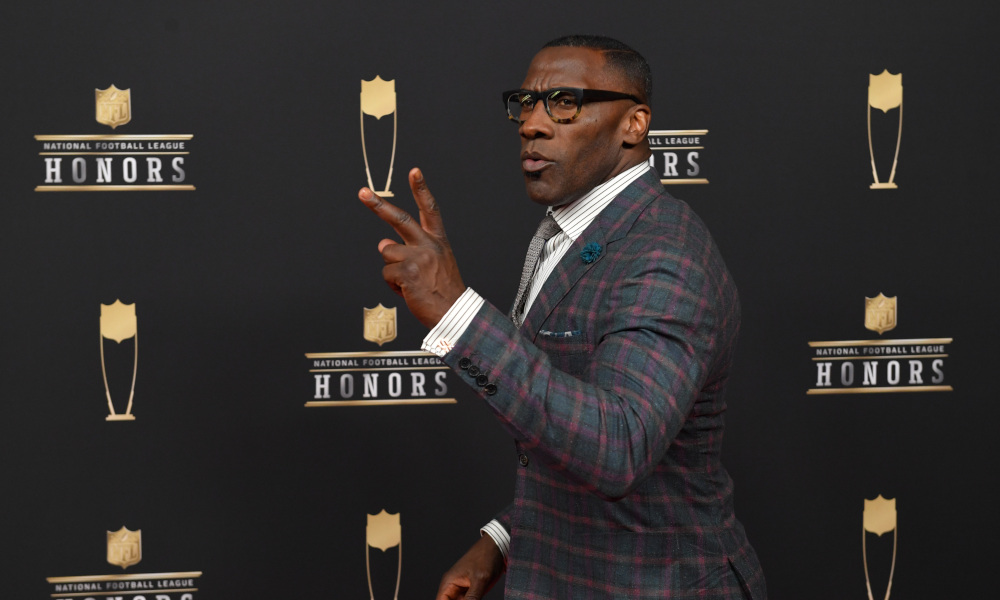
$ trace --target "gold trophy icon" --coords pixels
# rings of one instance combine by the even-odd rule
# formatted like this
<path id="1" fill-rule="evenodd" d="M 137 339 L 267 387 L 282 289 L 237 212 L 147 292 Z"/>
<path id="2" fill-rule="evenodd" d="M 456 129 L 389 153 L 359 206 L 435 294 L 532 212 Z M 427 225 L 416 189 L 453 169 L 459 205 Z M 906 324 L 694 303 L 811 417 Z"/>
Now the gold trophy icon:
<path id="1" fill-rule="evenodd" d="M 868 133 L 869 145 L 874 181 L 871 185 L 870 189 L 896 189 L 897 186 L 894 181 L 898 158 L 901 137 L 903 89 L 902 82 L 902 74 L 891 74 L 887 69 L 878 75 L 869 75 L 868 100 Z M 899 108 L 897 138 L 895 154 L 888 182 L 880 182 L 876 165 L 872 141 L 871 122 L 872 108 L 880 110 L 885 113 L 895 108 Z"/>
<path id="2" fill-rule="evenodd" d="M 108 421 L 130 421 L 136 418 L 131 414 L 133 403 L 137 366 L 137 321 L 135 309 L 135 304 L 125 304 L 117 299 L 114 303 L 109 305 L 101 304 L 100 329 L 100 343 L 101 363 L 107 400 L 109 409 Z M 104 349 L 105 339 L 113 340 L 118 344 L 127 339 L 134 339 L 133 356 L 134 354 L 132 380 L 127 407 L 124 413 L 118 413 L 115 408 L 108 383 Z"/>
<path id="3" fill-rule="evenodd" d="M 367 514 L 366 539 L 366 569 L 371 600 L 375 600 L 372 582 L 371 569 L 369 557 L 372 548 L 377 548 L 384 553 L 391 548 L 398 547 L 397 562 L 397 576 L 394 600 L 398 600 L 398 595 L 401 573 L 401 554 L 402 556 L 400 513 L 389 513 L 383 509 L 376 515 Z"/>
<path id="4" fill-rule="evenodd" d="M 396 103 L 395 80 L 383 80 L 377 75 L 372 81 L 361 80 L 360 107 L 360 114 L 362 146 L 368 184 L 369 188 L 377 194 L 384 197 L 393 197 L 390 187 L 396 146 L 398 115 Z M 365 114 L 375 117 L 378 120 L 389 114 L 393 114 L 393 140 L 388 173 L 384 190 L 376 191 L 372 178 L 367 153 L 365 138 Z"/>
<path id="5" fill-rule="evenodd" d="M 892 558 L 884 600 L 889 600 L 895 564 L 898 535 L 897 524 L 896 499 L 887 499 L 879 495 L 873 500 L 864 499 L 862 542 L 862 550 L 866 583 L 869 600 L 874 600 L 869 575 L 866 538 L 866 533 L 873 533 L 880 537 L 891 530 L 894 534 Z"/>

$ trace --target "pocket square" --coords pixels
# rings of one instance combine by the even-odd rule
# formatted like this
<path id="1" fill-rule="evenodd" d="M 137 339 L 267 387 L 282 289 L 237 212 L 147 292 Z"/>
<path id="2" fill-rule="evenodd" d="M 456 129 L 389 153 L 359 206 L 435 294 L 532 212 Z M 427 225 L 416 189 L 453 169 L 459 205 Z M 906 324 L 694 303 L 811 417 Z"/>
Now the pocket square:
<path id="1" fill-rule="evenodd" d="M 582 334 L 582 330 L 560 331 L 562 332 L 543 330 L 539 330 L 539 335 L 547 337 L 555 337 L 559 338 L 566 337 L 573 337 L 578 336 Z"/>

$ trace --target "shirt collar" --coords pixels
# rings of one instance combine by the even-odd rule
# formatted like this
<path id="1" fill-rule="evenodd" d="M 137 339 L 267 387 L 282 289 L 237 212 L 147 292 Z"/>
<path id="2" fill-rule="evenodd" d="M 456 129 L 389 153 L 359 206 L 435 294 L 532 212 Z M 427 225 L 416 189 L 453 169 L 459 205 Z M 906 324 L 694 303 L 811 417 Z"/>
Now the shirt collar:
<path id="1" fill-rule="evenodd" d="M 626 170 L 607 181 L 597 186 L 577 200 L 566 205 L 549 209 L 548 213 L 552 215 L 564 233 L 574 242 L 593 221 L 597 216 L 620 192 L 650 169 L 649 163 L 644 161 Z"/>

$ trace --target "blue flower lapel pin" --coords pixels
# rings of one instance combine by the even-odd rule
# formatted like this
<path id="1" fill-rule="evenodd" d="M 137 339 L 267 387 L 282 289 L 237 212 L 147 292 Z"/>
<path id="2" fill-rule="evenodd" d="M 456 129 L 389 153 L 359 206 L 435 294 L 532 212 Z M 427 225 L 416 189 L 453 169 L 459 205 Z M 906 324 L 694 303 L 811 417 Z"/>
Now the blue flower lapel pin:
<path id="1" fill-rule="evenodd" d="M 602 252 L 602 248 L 600 244 L 593 242 L 586 245 L 580 252 L 580 257 L 585 264 L 590 264 L 596 261 Z"/>

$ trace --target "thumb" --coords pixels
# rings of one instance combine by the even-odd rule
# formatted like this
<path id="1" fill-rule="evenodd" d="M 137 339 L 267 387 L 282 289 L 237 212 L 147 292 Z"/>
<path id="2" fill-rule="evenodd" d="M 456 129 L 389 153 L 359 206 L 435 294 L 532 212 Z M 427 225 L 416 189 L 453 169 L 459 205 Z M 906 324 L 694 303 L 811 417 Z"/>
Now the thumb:
<path id="1" fill-rule="evenodd" d="M 398 243 L 394 240 L 386 238 L 381 240 L 378 245 L 378 249 L 379 253 L 383 253 L 387 247 L 394 245 L 398 245 Z"/>

